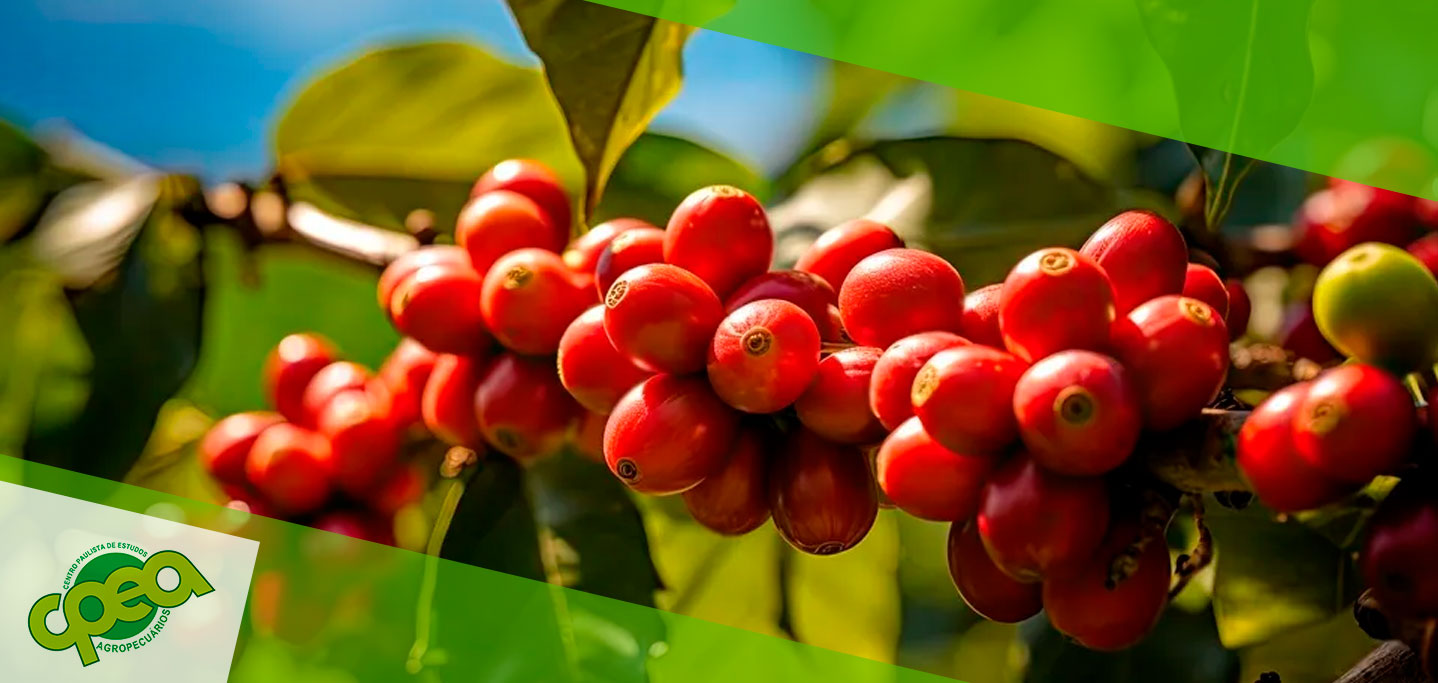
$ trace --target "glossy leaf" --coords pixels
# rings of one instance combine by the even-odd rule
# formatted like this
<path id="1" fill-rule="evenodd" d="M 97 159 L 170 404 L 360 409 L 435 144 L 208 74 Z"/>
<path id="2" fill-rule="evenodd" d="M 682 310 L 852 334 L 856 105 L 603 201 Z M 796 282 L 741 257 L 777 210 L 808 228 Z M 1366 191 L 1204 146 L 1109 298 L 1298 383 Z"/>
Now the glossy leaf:
<path id="1" fill-rule="evenodd" d="M 625 152 L 616 167 L 593 219 L 595 223 L 621 216 L 641 218 L 663 228 L 674 208 L 691 192 L 707 185 L 730 184 L 744 189 L 762 200 L 768 196 L 767 183 L 758 173 L 739 162 L 701 145 L 678 137 L 646 132 Z"/>

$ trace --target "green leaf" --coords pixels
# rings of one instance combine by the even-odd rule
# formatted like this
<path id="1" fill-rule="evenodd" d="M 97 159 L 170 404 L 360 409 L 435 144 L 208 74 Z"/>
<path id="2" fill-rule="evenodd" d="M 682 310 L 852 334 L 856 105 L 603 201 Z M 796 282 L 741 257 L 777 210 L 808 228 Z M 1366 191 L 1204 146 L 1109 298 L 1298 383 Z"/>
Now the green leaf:
<path id="1" fill-rule="evenodd" d="M 65 429 L 82 410 L 89 391 L 90 351 L 76 323 L 60 279 L 55 273 L 31 261 L 23 248 L 17 246 L 0 251 L 0 301 L 6 302 L 0 308 L 0 454 L 21 456 L 28 438 L 33 434 L 44 434 Z"/>
<path id="2" fill-rule="evenodd" d="M 1167 67 L 1174 89 L 1181 128 L 1187 141 L 1252 156 L 1265 155 L 1294 129 L 1308 108 L 1313 86 L 1313 67 L 1307 28 L 1312 1 L 1250 2 L 1246 0 L 1215 0 L 1203 3 L 1186 0 L 1135 0 L 1149 41 Z M 1238 15 L 1248 19 L 1241 25 L 1234 25 L 1229 19 Z"/>
<path id="3" fill-rule="evenodd" d="M 1227 648 L 1239 648 L 1261 643 L 1277 635 L 1323 621 L 1346 608 L 1356 594 L 1356 579 L 1349 555 L 1317 531 L 1295 521 L 1279 522 L 1260 506 L 1254 505 L 1240 512 L 1214 508 L 1206 520 L 1213 533 L 1217 553 L 1213 597 L 1220 637 Z"/>
<path id="4" fill-rule="evenodd" d="M 1338 679 L 1378 644 L 1363 632 L 1351 614 L 1344 612 L 1324 622 L 1279 634 L 1265 643 L 1246 649 L 1241 653 L 1242 667 L 1241 681 L 1256 681 L 1265 672 L 1277 672 L 1283 683 L 1330 683 Z"/>
<path id="5" fill-rule="evenodd" d="M 793 561 L 788 588 L 794 631 L 802 642 L 888 663 L 896 662 L 900 622 L 900 600 L 897 578 L 900 557 L 899 534 L 895 511 L 883 511 L 862 543 L 838 555 L 821 557 L 791 551 Z"/>
<path id="6" fill-rule="evenodd" d="M 579 0 L 509 0 L 509 5 L 531 49 L 542 61 L 551 89 L 565 116 L 571 141 L 585 171 L 584 206 L 587 214 L 598 205 L 611 172 L 626 148 L 638 138 L 658 111 L 679 91 L 682 74 L 682 48 L 693 27 Z"/>
<path id="7" fill-rule="evenodd" d="M 41 175 L 45 167 L 45 154 L 21 130 L 0 119 L 0 244 L 5 242 L 33 219 L 43 202 L 45 193 L 44 182 Z"/>
<path id="8" fill-rule="evenodd" d="M 304 88 L 279 118 L 274 141 L 275 163 L 293 198 L 309 201 L 338 214 L 398 230 L 412 209 L 433 210 L 439 230 L 449 230 L 474 181 L 497 161 L 517 157 L 537 159 L 551 166 L 570 187 L 576 186 L 582 172 L 564 136 L 565 123 L 538 70 L 506 63 L 479 47 L 463 43 L 433 42 L 390 46 L 368 52 L 324 74 Z"/>
<path id="9" fill-rule="evenodd" d="M 689 194 L 700 187 L 717 184 L 728 184 L 743 188 L 763 201 L 768 195 L 767 183 L 756 171 L 724 155 L 685 139 L 646 132 L 639 137 L 620 159 L 594 216 L 595 223 L 621 216 L 641 218 L 663 228 L 674 208 Z"/>
<path id="10" fill-rule="evenodd" d="M 920 82 L 907 77 L 842 61 L 829 61 L 828 80 L 829 95 L 827 105 L 820 109 L 824 112 L 811 139 L 810 151 L 816 150 L 837 139 L 848 137 L 864 122 L 877 107 L 895 94 Z"/>

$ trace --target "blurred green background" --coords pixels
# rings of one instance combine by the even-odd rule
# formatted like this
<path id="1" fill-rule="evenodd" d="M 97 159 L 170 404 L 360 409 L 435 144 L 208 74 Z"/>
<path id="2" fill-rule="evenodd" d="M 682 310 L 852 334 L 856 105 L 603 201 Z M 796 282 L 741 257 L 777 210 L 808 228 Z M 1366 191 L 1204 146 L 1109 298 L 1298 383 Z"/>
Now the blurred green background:
<path id="1" fill-rule="evenodd" d="M 587 89 L 619 95 L 642 116 L 627 129 L 600 115 L 611 158 L 582 158 L 570 143 L 579 92 L 540 72 L 535 53 L 593 39 L 605 22 L 652 37 L 655 26 L 611 14 L 589 27 L 523 32 L 501 3 L 439 3 L 421 10 L 377 0 L 353 6 L 270 3 L 198 8 L 178 3 L 9 3 L 0 13 L 11 39 L 1 43 L 0 112 L 0 261 L 0 452 L 202 500 L 224 501 L 193 460 L 192 444 L 219 415 L 263 408 L 259 370 L 271 346 L 287 333 L 311 329 L 333 339 L 348 358 L 375 367 L 399 339 L 372 301 L 377 271 L 297 244 L 256 244 L 251 233 L 194 219 L 204 188 L 229 180 L 281 183 L 290 197 L 383 228 L 400 229 L 413 209 L 433 211 L 440 231 L 449 229 L 473 179 L 500 159 L 532 156 L 555 167 L 577 199 L 588 187 L 600 195 L 592 219 L 632 214 L 658 223 L 692 189 L 722 181 L 750 189 L 771 207 L 783 261 L 825 227 L 864 214 L 891 222 L 906 238 L 955 262 L 971 288 L 999 280 L 1018 257 L 1042 245 L 1075 245 L 1112 213 L 1142 205 L 1181 218 L 1173 196 L 1195 169 L 1194 152 L 1180 143 L 702 31 L 684 43 L 685 73 L 674 98 L 621 92 L 634 60 L 600 59 L 577 75 Z M 945 527 L 886 510 L 860 547 L 833 558 L 804 557 L 788 549 L 769 526 L 740 539 L 721 539 L 690 521 L 679 500 L 630 498 L 602 467 L 569 456 L 526 471 L 491 463 L 468 485 L 442 556 L 967 681 L 1250 681 L 1273 669 L 1287 682 L 1330 681 L 1373 646 L 1349 616 L 1351 532 L 1362 518 L 1277 519 L 1257 506 L 1238 513 L 1209 505 L 1220 558 L 1179 597 L 1152 638 L 1124 654 L 1098 655 L 1066 643 L 1039 618 L 1018 626 L 987 624 L 968 610 L 952 589 L 944 559 Z M 1241 189 L 1223 230 L 1231 234 L 1287 221 L 1315 180 L 1290 169 L 1260 165 Z M 344 658 L 343 630 L 319 628 L 348 618 L 337 610 L 303 617 L 308 640 L 263 629 L 240 655 L 239 680 L 273 680 L 264 637 L 309 667 Z M 442 484 L 398 522 L 399 545 L 420 552 L 449 490 Z M 1175 553 L 1191 545 L 1192 526 L 1178 519 L 1171 538 Z M 1272 329 L 1259 304 L 1254 330 Z M 639 37 L 641 49 L 678 51 Z"/>

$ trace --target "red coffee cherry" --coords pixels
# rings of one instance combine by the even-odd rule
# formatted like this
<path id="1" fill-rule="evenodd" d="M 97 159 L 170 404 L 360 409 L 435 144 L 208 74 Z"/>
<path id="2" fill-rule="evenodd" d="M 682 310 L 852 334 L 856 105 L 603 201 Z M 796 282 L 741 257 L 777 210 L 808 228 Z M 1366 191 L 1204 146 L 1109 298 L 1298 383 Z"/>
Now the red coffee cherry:
<path id="1" fill-rule="evenodd" d="M 1012 405 L 1025 446 L 1039 464 L 1056 473 L 1074 476 L 1090 476 L 1105 473 L 1123 463 L 1133 451 L 1142 427 L 1142 415 L 1136 390 L 1123 367 L 1110 357 L 1087 351 L 1065 351 L 1039 361 L 1024 373 L 1013 392 Z"/>
<path id="2" fill-rule="evenodd" d="M 1016 385 L 1027 368 L 1027 364 L 1006 352 L 980 345 L 962 345 L 936 353 L 919 371 L 912 382 L 911 399 L 914 412 L 934 439 L 950 450 L 967 454 L 997 453 L 1017 440 L 1018 426 L 1014 413 L 1014 393 Z"/>
<path id="3" fill-rule="evenodd" d="M 603 437 L 608 415 L 585 410 L 580 415 L 578 424 L 571 439 L 571 445 L 580 456 L 602 464 L 604 460 L 603 449 Z"/>
<path id="4" fill-rule="evenodd" d="M 1243 336 L 1247 330 L 1251 313 L 1251 302 L 1241 280 L 1230 278 L 1224 282 L 1230 306 L 1229 311 L 1225 321 L 1230 333 L 1230 338 L 1235 340 Z"/>
<path id="5" fill-rule="evenodd" d="M 271 405 L 286 419 L 298 423 L 304 419 L 303 399 L 306 388 L 315 374 L 335 360 L 335 350 L 327 340 L 315 334 L 302 333 L 288 335 L 279 342 L 267 358 L 264 373 L 266 395 Z"/>
<path id="6" fill-rule="evenodd" d="M 206 433 L 199 445 L 198 453 L 201 464 L 218 482 L 243 486 L 246 482 L 245 467 L 255 440 L 266 429 L 285 420 L 278 413 L 262 412 L 245 412 L 231 415 L 216 422 Z"/>
<path id="7" fill-rule="evenodd" d="M 542 208 L 550 223 L 560 230 L 567 232 L 571 224 L 571 205 L 562 183 L 550 168 L 541 162 L 528 159 L 511 159 L 499 162 L 482 176 L 471 189 L 471 198 L 502 190 L 514 192 L 529 198 Z"/>
<path id="8" fill-rule="evenodd" d="M 768 457 L 766 451 L 766 440 L 772 437 L 756 428 L 748 427 L 740 430 L 724 464 L 700 483 L 682 494 L 685 505 L 695 520 L 707 528 L 722 535 L 735 536 L 747 533 L 763 525 L 770 517 L 767 480 Z"/>
<path id="9" fill-rule="evenodd" d="M 561 256 L 565 265 L 575 272 L 592 278 L 602 254 L 616 236 L 629 230 L 644 228 L 659 231 L 656 227 L 642 219 L 621 217 L 609 220 L 593 227 L 571 242 Z M 603 296 L 602 290 L 599 295 Z"/>
<path id="10" fill-rule="evenodd" d="M 1305 199 L 1295 219 L 1299 256 L 1315 265 L 1322 266 L 1349 248 L 1365 242 L 1379 242 L 1401 246 L 1407 244 L 1416 232 L 1411 197 L 1353 183 L 1348 183 L 1316 192 Z"/>
<path id="11" fill-rule="evenodd" d="M 1179 294 L 1184 286 L 1188 253 L 1182 234 L 1172 223 L 1150 211 L 1136 210 L 1121 213 L 1104 224 L 1086 241 L 1080 251 L 1105 271 L 1112 285 L 1115 314 L 1120 317 L 1145 302 L 1163 295 Z"/>
<path id="12" fill-rule="evenodd" d="M 611 414 L 605 430 L 604 451 L 606 462 L 612 472 L 634 490 L 655 495 L 668 495 L 686 491 L 722 468 L 739 425 L 739 416 L 713 393 L 704 378 L 669 375 L 656 375 L 639 384 L 621 399 Z"/>
<path id="13" fill-rule="evenodd" d="M 389 545 L 394 543 L 393 533 L 388 520 L 377 519 L 369 515 L 352 511 L 335 511 L 327 513 L 314 522 L 313 528 L 319 530 L 342 535 L 358 540 Z"/>
<path id="14" fill-rule="evenodd" d="M 951 525 L 948 540 L 948 563 L 950 575 L 960 596 L 970 608 L 981 616 L 992 621 L 1007 623 L 1017 623 L 1037 614 L 1042 607 L 1041 584 L 1016 581 L 997 567 L 990 558 L 978 533 L 976 524 L 955 523 Z"/>
<path id="15" fill-rule="evenodd" d="M 1373 366 L 1354 363 L 1330 369 L 1313 380 L 1306 395 L 1299 403 L 1293 422 L 1293 443 L 1300 457 L 1310 465 L 1331 478 L 1360 485 L 1380 474 L 1389 473 L 1405 460 L 1417 428 L 1416 411 L 1409 393 L 1398 379 Z"/>
<path id="16" fill-rule="evenodd" d="M 1421 225 L 1431 230 L 1438 229 L 1438 200 L 1423 198 L 1415 198 L 1413 210 L 1415 216 Z"/>
<path id="17" fill-rule="evenodd" d="M 302 400 L 302 419 L 293 422 L 310 429 L 317 426 L 319 416 L 331 399 L 344 391 L 353 390 L 365 390 L 371 378 L 370 370 L 361 365 L 347 361 L 337 361 L 326 366 L 316 373 L 306 388 Z"/>
<path id="18" fill-rule="evenodd" d="M 468 255 L 463 248 L 452 245 L 430 245 L 401 254 L 382 271 L 377 288 L 378 302 L 387 317 L 390 313 L 390 306 L 395 291 L 403 281 L 420 268 L 431 265 L 442 265 L 454 267 L 471 267 Z"/>
<path id="19" fill-rule="evenodd" d="M 971 518 L 976 510 L 986 477 L 996 460 L 995 456 L 955 452 L 943 446 L 928 435 L 918 417 L 907 419 L 883 441 L 876 458 L 876 476 L 878 484 L 888 498 L 901 509 L 919 518 L 934 521 L 962 522 Z"/>
<path id="20" fill-rule="evenodd" d="M 821 234 L 800 256 L 795 266 L 797 270 L 808 272 L 821 277 L 836 291 L 840 290 L 847 276 L 854 266 L 869 256 L 885 250 L 904 247 L 904 242 L 889 227 L 877 222 L 865 219 L 854 219 L 834 227 Z"/>
<path id="21" fill-rule="evenodd" d="M 965 284 L 954 267 L 936 255 L 914 249 L 890 249 L 870 256 L 856 264 L 849 273 L 839 294 L 839 306 L 845 331 L 857 343 L 868 346 L 885 347 L 906 336 L 929 331 L 959 332 L 961 324 Z"/>
<path id="22" fill-rule="evenodd" d="M 421 416 L 426 427 L 436 438 L 450 445 L 477 449 L 482 446 L 482 439 L 474 408 L 475 393 L 488 365 L 483 360 L 468 356 L 442 354 L 437 359 L 423 392 Z"/>
<path id="23" fill-rule="evenodd" d="M 331 490 L 330 477 L 331 455 L 329 442 L 317 433 L 289 423 L 279 423 L 265 430 L 256 440 L 246 465 L 246 474 L 251 484 L 278 510 L 289 515 L 299 515 L 316 510 L 329 498 Z"/>
<path id="24" fill-rule="evenodd" d="M 1293 353 L 1299 358 L 1310 360 L 1320 364 L 1341 360 L 1343 356 L 1328 342 L 1317 326 L 1310 301 L 1305 300 L 1292 303 L 1285 310 L 1278 337 L 1280 346 Z"/>
<path id="25" fill-rule="evenodd" d="M 1103 351 L 1108 347 L 1110 330 L 1115 314 L 1112 290 L 1105 272 L 1090 258 L 1072 250 L 1063 248 L 1041 249 L 1024 258 L 1009 274 L 1002 285 L 1000 309 L 1000 327 L 1007 350 L 1025 361 L 1032 362 L 1062 350 L 1077 349 Z"/>
<path id="26" fill-rule="evenodd" d="M 402 430 L 421 421 L 421 408 L 424 388 L 433 369 L 438 355 L 413 339 L 405 338 L 396 347 L 387 358 L 378 373 L 378 378 L 389 394 L 391 416 L 398 428 Z"/>
<path id="27" fill-rule="evenodd" d="M 827 282 L 815 275 L 795 270 L 779 270 L 762 274 L 744 283 L 729 296 L 725 303 L 725 312 L 732 313 L 743 305 L 766 299 L 779 299 L 797 305 L 809 315 L 824 340 L 839 341 L 841 333 L 840 327 L 834 324 L 830 316 L 830 309 L 837 301 L 836 294 Z"/>
<path id="28" fill-rule="evenodd" d="M 1430 272 L 1438 276 L 1438 233 L 1430 233 L 1409 244 L 1406 249 L 1411 254 L 1417 258 Z"/>
<path id="29" fill-rule="evenodd" d="M 428 486 L 427 478 L 423 469 L 417 463 L 398 463 L 382 476 L 374 489 L 365 495 L 365 501 L 372 510 L 386 517 L 392 517 L 403 508 L 420 502 Z"/>
<path id="30" fill-rule="evenodd" d="M 1222 387 L 1229 365 L 1228 332 L 1222 319 L 1212 307 L 1198 300 L 1179 296 L 1164 296 L 1141 305 L 1115 325 L 1113 340 L 1115 355 L 1128 372 L 1138 393 L 1147 428 L 1160 431 L 1171 429 L 1199 415 Z"/>
<path id="31" fill-rule="evenodd" d="M 512 251 L 496 261 L 484 280 L 480 299 L 481 311 L 485 324 L 495 339 L 510 350 L 531 355 L 547 355 L 556 352 L 567 325 L 595 301 L 593 291 L 567 268 L 556 253 L 530 248 Z"/>
<path id="32" fill-rule="evenodd" d="M 652 371 L 683 374 L 705 369 L 709 344 L 724 314 L 719 299 L 709 287 L 695 275 L 676 266 L 664 264 L 647 264 L 628 270 L 610 287 L 605 299 L 604 328 L 615 348 L 639 366 Z"/>
<path id="33" fill-rule="evenodd" d="M 551 360 L 535 359 L 506 353 L 497 359 L 481 381 L 474 396 L 474 408 L 483 438 L 496 449 L 517 460 L 530 461 L 555 453 L 560 449 L 579 418 L 581 409 L 560 383 Z"/>
<path id="34" fill-rule="evenodd" d="M 999 316 L 1002 288 L 1002 283 L 989 285 L 973 291 L 966 296 L 960 330 L 960 334 L 974 343 L 1000 349 L 1005 348 L 999 324 Z"/>
<path id="35" fill-rule="evenodd" d="M 832 442 L 856 444 L 872 443 L 884 437 L 885 429 L 869 408 L 869 389 L 873 370 L 882 354 L 881 349 L 860 346 L 843 349 L 827 356 L 819 363 L 813 379 L 806 390 L 794 404 L 800 423 L 818 435 Z"/>
<path id="36" fill-rule="evenodd" d="M 716 394 L 731 406 L 748 413 L 772 413 L 790 405 L 803 393 L 814 376 L 818 366 L 821 341 L 813 321 L 804 310 L 789 302 L 776 299 L 765 299 L 741 306 L 722 321 L 714 334 L 709 351 L 707 369 L 709 380 Z"/>
<path id="37" fill-rule="evenodd" d="M 765 212 L 757 199 L 742 190 L 729 186 L 718 185 L 700 189 L 689 195 L 674 211 L 665 230 L 664 261 L 694 273 L 720 297 L 725 297 L 744 282 L 767 271 L 772 261 L 774 240 Z"/>
<path id="38" fill-rule="evenodd" d="M 1205 302 L 1226 319 L 1229 315 L 1230 301 L 1227 287 L 1215 272 L 1206 266 L 1190 263 L 1187 268 L 1182 295 Z"/>
<path id="39" fill-rule="evenodd" d="M 874 479 L 863 455 L 855 448 L 825 441 L 807 430 L 799 429 L 794 432 L 784 450 L 773 463 L 770 472 L 770 507 L 777 530 L 790 545 L 803 552 L 819 555 L 831 555 L 852 548 L 866 536 L 876 519 L 878 507 Z"/>
<path id="40" fill-rule="evenodd" d="M 1027 453 L 1018 453 L 992 473 L 981 497 L 976 521 L 981 538 L 995 564 L 1017 580 L 1031 582 L 1067 575 L 1081 568 L 1102 542 L 1109 523 L 1109 498 L 1102 479 L 1090 477 L 1074 478 L 1047 472 Z"/>
<path id="41" fill-rule="evenodd" d="M 318 417 L 318 432 L 330 442 L 332 454 L 331 461 L 332 476 L 339 488 L 359 498 L 378 484 L 379 478 L 387 472 L 399 455 L 400 433 L 387 410 L 387 406 L 376 400 L 370 392 L 361 389 L 343 391 L 327 402 Z"/>
<path id="42" fill-rule="evenodd" d="M 1138 643 L 1155 627 L 1166 604 L 1172 575 L 1169 553 L 1162 537 L 1148 539 L 1137 552 L 1137 566 L 1133 574 L 1115 585 L 1110 576 L 1114 559 L 1140 543 L 1140 527 L 1135 523 L 1115 524 L 1102 547 L 1084 564 L 1080 573 L 1068 578 L 1063 577 L 1046 580 L 1043 586 L 1043 604 L 1045 612 L 1056 629 L 1092 650 L 1111 652 L 1125 649 Z"/>
<path id="43" fill-rule="evenodd" d="M 1293 423 L 1301 400 L 1307 395 L 1311 382 L 1301 382 L 1283 388 L 1273 393 L 1252 411 L 1239 432 L 1236 448 L 1238 465 L 1257 497 L 1267 506 L 1278 512 L 1294 512 L 1316 508 L 1338 500 L 1347 494 L 1352 487 L 1333 480 L 1306 463 L 1298 454 L 1293 443 Z"/>
<path id="44" fill-rule="evenodd" d="M 572 397 L 589 411 L 607 414 L 624 394 L 652 373 L 637 366 L 614 348 L 603 328 L 604 306 L 596 305 L 585 311 L 569 325 L 559 343 L 557 362 L 559 380 Z"/>
<path id="45" fill-rule="evenodd" d="M 886 430 L 896 429 L 903 421 L 914 415 L 911 394 L 915 377 L 928 360 L 940 351 L 969 343 L 966 339 L 950 332 L 924 332 L 898 340 L 886 349 L 874 366 L 869 392 L 869 406 Z"/>
<path id="46" fill-rule="evenodd" d="M 558 253 L 566 246 L 569 230 L 568 225 L 553 223 L 538 204 L 524 195 L 509 191 L 497 190 L 478 195 L 465 204 L 458 216 L 455 232 L 456 243 L 468 253 L 473 268 L 481 278 L 488 272 L 492 264 L 505 254 L 521 248 L 536 248 Z"/>
<path id="47" fill-rule="evenodd" d="M 472 353 L 486 347 L 490 341 L 484 325 L 480 307 L 482 280 L 474 268 L 437 264 L 419 268 L 402 281 L 395 290 L 390 305 L 391 320 L 401 333 L 415 339 L 437 353 Z"/>
<path id="48" fill-rule="evenodd" d="M 663 253 L 664 231 L 657 228 L 649 227 L 642 227 L 626 231 L 616 236 L 600 253 L 595 269 L 595 283 L 600 299 L 604 298 L 614 281 L 630 269 L 643 265 L 663 262 Z"/>
<path id="49" fill-rule="evenodd" d="M 1438 502 L 1435 498 L 1433 482 L 1414 475 L 1404 479 L 1381 504 L 1369 523 L 1360 563 L 1364 579 L 1386 610 L 1401 615 L 1431 616 L 1438 613 L 1438 576 L 1432 569 L 1438 561 Z"/>

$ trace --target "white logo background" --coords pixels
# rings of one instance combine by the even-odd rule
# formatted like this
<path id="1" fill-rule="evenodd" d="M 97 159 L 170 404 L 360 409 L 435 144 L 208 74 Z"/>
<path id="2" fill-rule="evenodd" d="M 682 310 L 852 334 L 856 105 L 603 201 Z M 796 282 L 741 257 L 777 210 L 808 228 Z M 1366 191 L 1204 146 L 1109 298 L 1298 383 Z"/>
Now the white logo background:
<path id="1" fill-rule="evenodd" d="M 125 683 L 168 679 L 199 683 L 218 683 L 227 680 L 259 546 L 258 542 L 147 515 L 142 515 L 0 481 L 0 668 L 0 681 L 55 683 Z M 172 611 L 162 632 L 146 646 L 124 653 L 99 652 L 99 662 L 84 668 L 74 648 L 53 652 L 40 647 L 29 634 L 27 622 L 30 607 L 45 594 L 61 592 L 66 572 L 85 551 L 100 543 L 129 542 L 153 554 L 168 549 L 184 554 L 216 590 L 209 594 L 192 598 Z M 55 632 L 64 624 L 60 614 L 52 614 L 48 623 Z M 180 510 L 162 503 L 166 509 L 151 510 L 169 518 Z"/>

